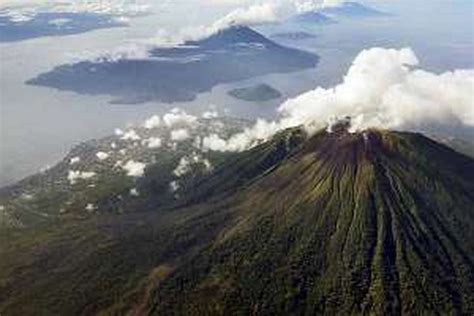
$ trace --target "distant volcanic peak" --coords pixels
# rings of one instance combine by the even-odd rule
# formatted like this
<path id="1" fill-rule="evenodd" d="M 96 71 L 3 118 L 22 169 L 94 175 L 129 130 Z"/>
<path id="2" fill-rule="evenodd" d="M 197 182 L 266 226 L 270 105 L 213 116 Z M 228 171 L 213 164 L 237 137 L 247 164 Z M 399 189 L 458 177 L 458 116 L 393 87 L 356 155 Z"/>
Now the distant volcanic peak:
<path id="1" fill-rule="evenodd" d="M 188 41 L 183 44 L 188 45 L 194 45 L 198 46 L 202 48 L 213 48 L 213 49 L 237 45 L 242 44 L 253 44 L 272 45 L 276 45 L 276 44 L 259 33 L 255 31 L 249 27 L 244 25 L 236 24 L 219 30 L 215 33 L 206 38 L 199 40 Z"/>
<path id="2" fill-rule="evenodd" d="M 298 15 L 292 18 L 291 20 L 297 22 L 313 23 L 318 24 L 333 24 L 338 23 L 333 19 L 322 13 L 318 11 L 309 11 Z"/>
<path id="3" fill-rule="evenodd" d="M 326 14 L 330 16 L 333 15 L 349 17 L 368 17 L 383 16 L 388 14 L 377 10 L 357 2 L 342 2 L 340 5 L 327 7 L 320 10 L 321 13 Z"/>

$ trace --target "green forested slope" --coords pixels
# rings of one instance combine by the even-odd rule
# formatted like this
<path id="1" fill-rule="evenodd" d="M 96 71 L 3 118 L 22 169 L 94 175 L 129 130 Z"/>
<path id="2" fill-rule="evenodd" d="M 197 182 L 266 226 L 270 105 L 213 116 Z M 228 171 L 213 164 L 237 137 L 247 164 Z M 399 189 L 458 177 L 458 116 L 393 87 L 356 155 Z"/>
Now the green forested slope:
<path id="1" fill-rule="evenodd" d="M 0 312 L 4 315 L 27 314 L 187 314 L 198 315 L 219 314 L 297 315 L 386 314 L 391 315 L 430 314 L 472 314 L 474 310 L 474 161 L 419 134 L 378 131 L 350 134 L 344 131 L 329 133 L 322 131 L 308 139 L 304 132 L 294 129 L 281 133 L 268 142 L 226 160 L 185 194 L 175 208 L 142 213 L 105 216 L 79 221 L 67 221 L 36 230 L 4 232 L 0 240 Z"/>

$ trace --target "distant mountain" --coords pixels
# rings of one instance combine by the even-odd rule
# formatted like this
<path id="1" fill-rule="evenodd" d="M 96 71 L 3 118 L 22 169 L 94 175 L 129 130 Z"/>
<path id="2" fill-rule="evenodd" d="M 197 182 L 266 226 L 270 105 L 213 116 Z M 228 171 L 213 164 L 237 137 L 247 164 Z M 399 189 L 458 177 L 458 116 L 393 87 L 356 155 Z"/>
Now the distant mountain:
<path id="1" fill-rule="evenodd" d="M 290 19 L 291 22 L 303 23 L 307 23 L 323 25 L 333 24 L 338 23 L 333 19 L 327 16 L 319 11 L 308 11 L 310 12 L 305 12 L 297 15 L 295 16 Z"/>
<path id="2" fill-rule="evenodd" d="M 277 44 L 246 26 L 233 26 L 198 41 L 189 41 L 178 47 L 154 49 L 150 51 L 150 58 L 142 59 L 125 59 L 111 60 L 106 58 L 95 61 L 87 61 L 59 66 L 28 81 L 28 84 L 48 87 L 85 94 L 99 95 L 103 94 L 114 96 L 114 103 L 140 103 L 151 101 L 172 102 L 193 100 L 198 93 L 209 91 L 214 85 L 247 79 L 272 73 L 284 73 L 314 67 L 319 59 L 317 55 Z"/>
<path id="3" fill-rule="evenodd" d="M 266 84 L 259 84 L 254 86 L 234 89 L 229 91 L 228 94 L 238 99 L 253 102 L 257 102 L 268 101 L 273 99 L 277 99 L 281 97 L 281 93 L 277 90 L 270 86 Z"/>
<path id="4" fill-rule="evenodd" d="M 211 50 L 227 48 L 231 48 L 249 45 L 260 45 L 263 47 L 269 47 L 276 46 L 275 43 L 268 39 L 264 36 L 250 28 L 245 26 L 230 26 L 230 27 L 222 29 L 208 37 L 203 39 L 186 41 L 183 45 L 195 46 L 199 46 L 200 49 Z"/>
<path id="5" fill-rule="evenodd" d="M 338 125 L 329 132 L 323 130 L 310 137 L 300 128 L 288 129 L 248 151 L 227 156 L 180 197 L 172 208 L 151 207 L 151 211 L 97 216 L 87 220 L 67 220 L 42 228 L 4 232 L 0 236 L 0 311 L 2 315 L 73 314 L 226 314 L 283 314 L 340 315 L 363 314 L 386 315 L 417 314 L 468 315 L 474 312 L 474 160 L 419 134 L 374 130 L 348 134 L 345 125 Z"/>
<path id="6" fill-rule="evenodd" d="M 320 10 L 319 13 L 333 17 L 340 17 L 359 18 L 372 17 L 385 16 L 388 14 L 369 7 L 356 2 L 343 2 L 342 4 L 335 6 L 326 7 Z"/>

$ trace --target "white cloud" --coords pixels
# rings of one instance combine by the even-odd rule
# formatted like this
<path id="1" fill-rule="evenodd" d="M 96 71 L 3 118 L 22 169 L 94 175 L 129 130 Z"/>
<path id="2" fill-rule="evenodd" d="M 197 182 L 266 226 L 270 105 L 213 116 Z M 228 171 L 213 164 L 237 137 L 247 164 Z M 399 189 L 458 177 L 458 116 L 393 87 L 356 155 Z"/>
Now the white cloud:
<path id="1" fill-rule="evenodd" d="M 212 24 L 211 28 L 218 30 L 227 27 L 231 25 L 248 25 L 248 26 L 261 24 L 263 23 L 276 22 L 279 18 L 278 10 L 279 6 L 274 3 L 268 2 L 251 5 L 246 8 L 238 8 L 232 11 Z"/>
<path id="2" fill-rule="evenodd" d="M 234 25 L 242 25 L 251 26 L 275 22 L 281 19 L 282 7 L 280 2 L 274 1 L 252 4 L 243 8 L 242 7 L 235 9 L 209 25 L 201 26 L 195 26 L 190 28 L 186 28 L 180 31 L 179 40 L 175 40 L 175 42 L 183 42 L 187 40 L 197 40 L 211 36 L 221 30 Z"/>
<path id="3" fill-rule="evenodd" d="M 120 136 L 124 134 L 124 133 L 121 129 L 117 128 L 114 130 L 114 134 L 117 136 Z"/>
<path id="4" fill-rule="evenodd" d="M 188 173 L 192 170 L 192 166 L 202 164 L 205 168 L 206 171 L 210 171 L 212 168 L 212 166 L 209 160 L 204 158 L 200 155 L 195 152 L 191 153 L 193 154 L 187 156 L 183 156 L 180 160 L 176 168 L 174 169 L 173 174 L 178 177 L 180 177 Z"/>
<path id="5" fill-rule="evenodd" d="M 152 129 L 160 126 L 161 124 L 161 119 L 159 116 L 155 115 L 153 115 L 144 122 L 144 127 L 147 129 Z"/>
<path id="6" fill-rule="evenodd" d="M 224 151 L 241 151 L 254 146 L 266 140 L 279 130 L 283 128 L 278 122 L 268 122 L 262 119 L 258 119 L 256 123 L 253 127 L 244 129 L 242 133 L 235 134 L 225 141 L 216 134 L 211 134 L 203 138 L 203 150 Z"/>
<path id="7" fill-rule="evenodd" d="M 162 146 L 162 142 L 161 138 L 157 137 L 151 137 L 145 140 L 145 144 L 146 144 L 148 148 L 158 148 Z"/>
<path id="8" fill-rule="evenodd" d="M 341 0 L 294 0 L 291 2 L 295 5 L 296 13 L 300 13 L 317 10 L 328 7 L 333 7 L 341 5 L 345 1 Z"/>
<path id="9" fill-rule="evenodd" d="M 190 136 L 189 131 L 186 129 L 179 129 L 175 130 L 172 130 L 170 134 L 170 137 L 172 141 L 182 141 L 188 139 Z"/>
<path id="10" fill-rule="evenodd" d="M 142 0 L 138 1 L 134 0 L 103 0 L 99 1 L 83 0 L 79 1 L 75 0 L 3 0 L 0 4 L 0 9 L 4 8 L 18 12 L 61 12 L 84 13 L 92 13 L 119 16 L 134 16 L 146 14 L 151 10 L 151 7 L 148 0 Z"/>
<path id="11" fill-rule="evenodd" d="M 92 178 L 96 176 L 96 173 L 94 172 L 79 171 L 69 170 L 67 178 L 71 185 L 77 183 L 78 180 L 87 180 Z"/>
<path id="12" fill-rule="evenodd" d="M 136 131 L 132 129 L 130 129 L 122 135 L 121 139 L 124 140 L 132 140 L 130 141 L 140 140 L 140 137 Z"/>
<path id="13" fill-rule="evenodd" d="M 332 118 L 350 116 L 354 130 L 361 130 L 371 127 L 415 130 L 428 125 L 474 125 L 474 111 L 473 102 L 474 74 L 473 70 L 458 70 L 441 74 L 437 74 L 414 68 L 420 63 L 411 49 L 407 48 L 398 50 L 394 49 L 373 48 L 363 51 L 357 56 L 341 84 L 329 89 L 317 88 L 285 102 L 279 109 L 284 118 L 281 122 L 287 126 L 302 124 L 318 128 Z"/>
<path id="14" fill-rule="evenodd" d="M 197 122 L 197 117 L 193 116 L 178 108 L 173 108 L 170 112 L 166 113 L 163 117 L 163 121 L 168 127 L 172 127 L 176 125 L 192 125 Z"/>
<path id="15" fill-rule="evenodd" d="M 210 111 L 206 111 L 203 113 L 202 113 L 201 117 L 205 119 L 208 119 L 217 118 L 219 115 L 217 111 L 212 110 Z"/>
<path id="16" fill-rule="evenodd" d="M 413 51 L 409 48 L 399 49 L 372 48 L 363 51 L 357 56 L 340 84 L 327 89 L 320 87 L 288 100 L 279 107 L 280 120 L 272 122 L 258 120 L 254 126 L 225 140 L 214 134 L 209 135 L 203 139 L 203 148 L 213 150 L 226 150 L 237 151 L 246 149 L 272 136 L 276 131 L 293 126 L 303 125 L 310 133 L 325 127 L 336 118 L 351 117 L 352 131 L 359 131 L 369 128 L 377 128 L 422 131 L 426 128 L 450 127 L 459 128 L 474 128 L 474 70 L 457 70 L 440 74 L 436 74 L 416 68 L 419 62 Z"/>
<path id="17" fill-rule="evenodd" d="M 135 177 L 140 177 L 144 175 L 144 171 L 146 167 L 146 164 L 144 163 L 131 160 L 128 160 L 126 164 L 121 166 L 126 172 L 128 176 Z"/>
<path id="18" fill-rule="evenodd" d="M 80 162 L 81 158 L 78 156 L 71 158 L 69 162 L 70 165 L 76 164 L 76 163 Z"/>
<path id="19" fill-rule="evenodd" d="M 335 0 L 271 0 L 263 1 L 259 0 L 249 1 L 225 0 L 224 1 L 214 0 L 200 0 L 208 4 L 240 5 L 240 7 L 235 8 L 224 16 L 218 19 L 209 25 L 182 29 L 176 40 L 170 41 L 176 43 L 183 42 L 187 40 L 196 40 L 207 37 L 217 32 L 230 26 L 237 25 L 254 26 L 264 24 L 273 23 L 285 20 L 293 15 L 309 11 L 318 10 L 325 7 L 339 5 L 342 1 Z"/>
<path id="20" fill-rule="evenodd" d="M 133 189 L 130 189 L 129 193 L 131 196 L 138 197 L 139 195 L 139 193 L 137 189 L 135 188 L 131 188 Z"/>
<path id="21" fill-rule="evenodd" d="M 96 153 L 96 157 L 100 160 L 101 160 L 101 161 L 106 159 L 110 156 L 109 155 L 108 153 L 99 151 L 99 152 Z"/>

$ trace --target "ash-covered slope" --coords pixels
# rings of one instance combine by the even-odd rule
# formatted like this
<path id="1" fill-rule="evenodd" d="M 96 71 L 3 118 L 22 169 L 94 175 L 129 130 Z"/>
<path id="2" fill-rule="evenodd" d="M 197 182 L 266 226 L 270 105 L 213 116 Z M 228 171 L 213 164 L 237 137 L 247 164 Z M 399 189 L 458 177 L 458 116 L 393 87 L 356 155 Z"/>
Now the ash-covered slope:
<path id="1" fill-rule="evenodd" d="M 38 231 L 2 234 L 0 250 L 0 311 L 2 315 L 47 313 L 56 314 L 127 313 L 168 315 L 173 314 L 395 314 L 471 314 L 474 310 L 474 176 L 474 160 L 418 134 L 372 130 L 350 135 L 342 126 L 331 133 L 322 131 L 309 138 L 298 128 L 282 132 L 266 143 L 227 159 L 196 184 L 174 210 L 118 215 L 59 225 Z"/>
<path id="2" fill-rule="evenodd" d="M 86 61 L 59 66 L 28 81 L 28 84 L 55 88 L 61 90 L 93 95 L 111 95 L 116 103 L 142 103 L 150 101 L 173 102 L 194 100 L 198 93 L 208 91 L 217 84 L 242 80 L 273 73 L 285 73 L 315 67 L 320 57 L 311 53 L 279 45 L 246 26 L 231 26 L 203 39 L 196 41 L 189 41 L 177 47 L 152 49 L 149 53 L 149 58 L 131 59 L 115 59 L 105 58 L 93 61 Z"/>

